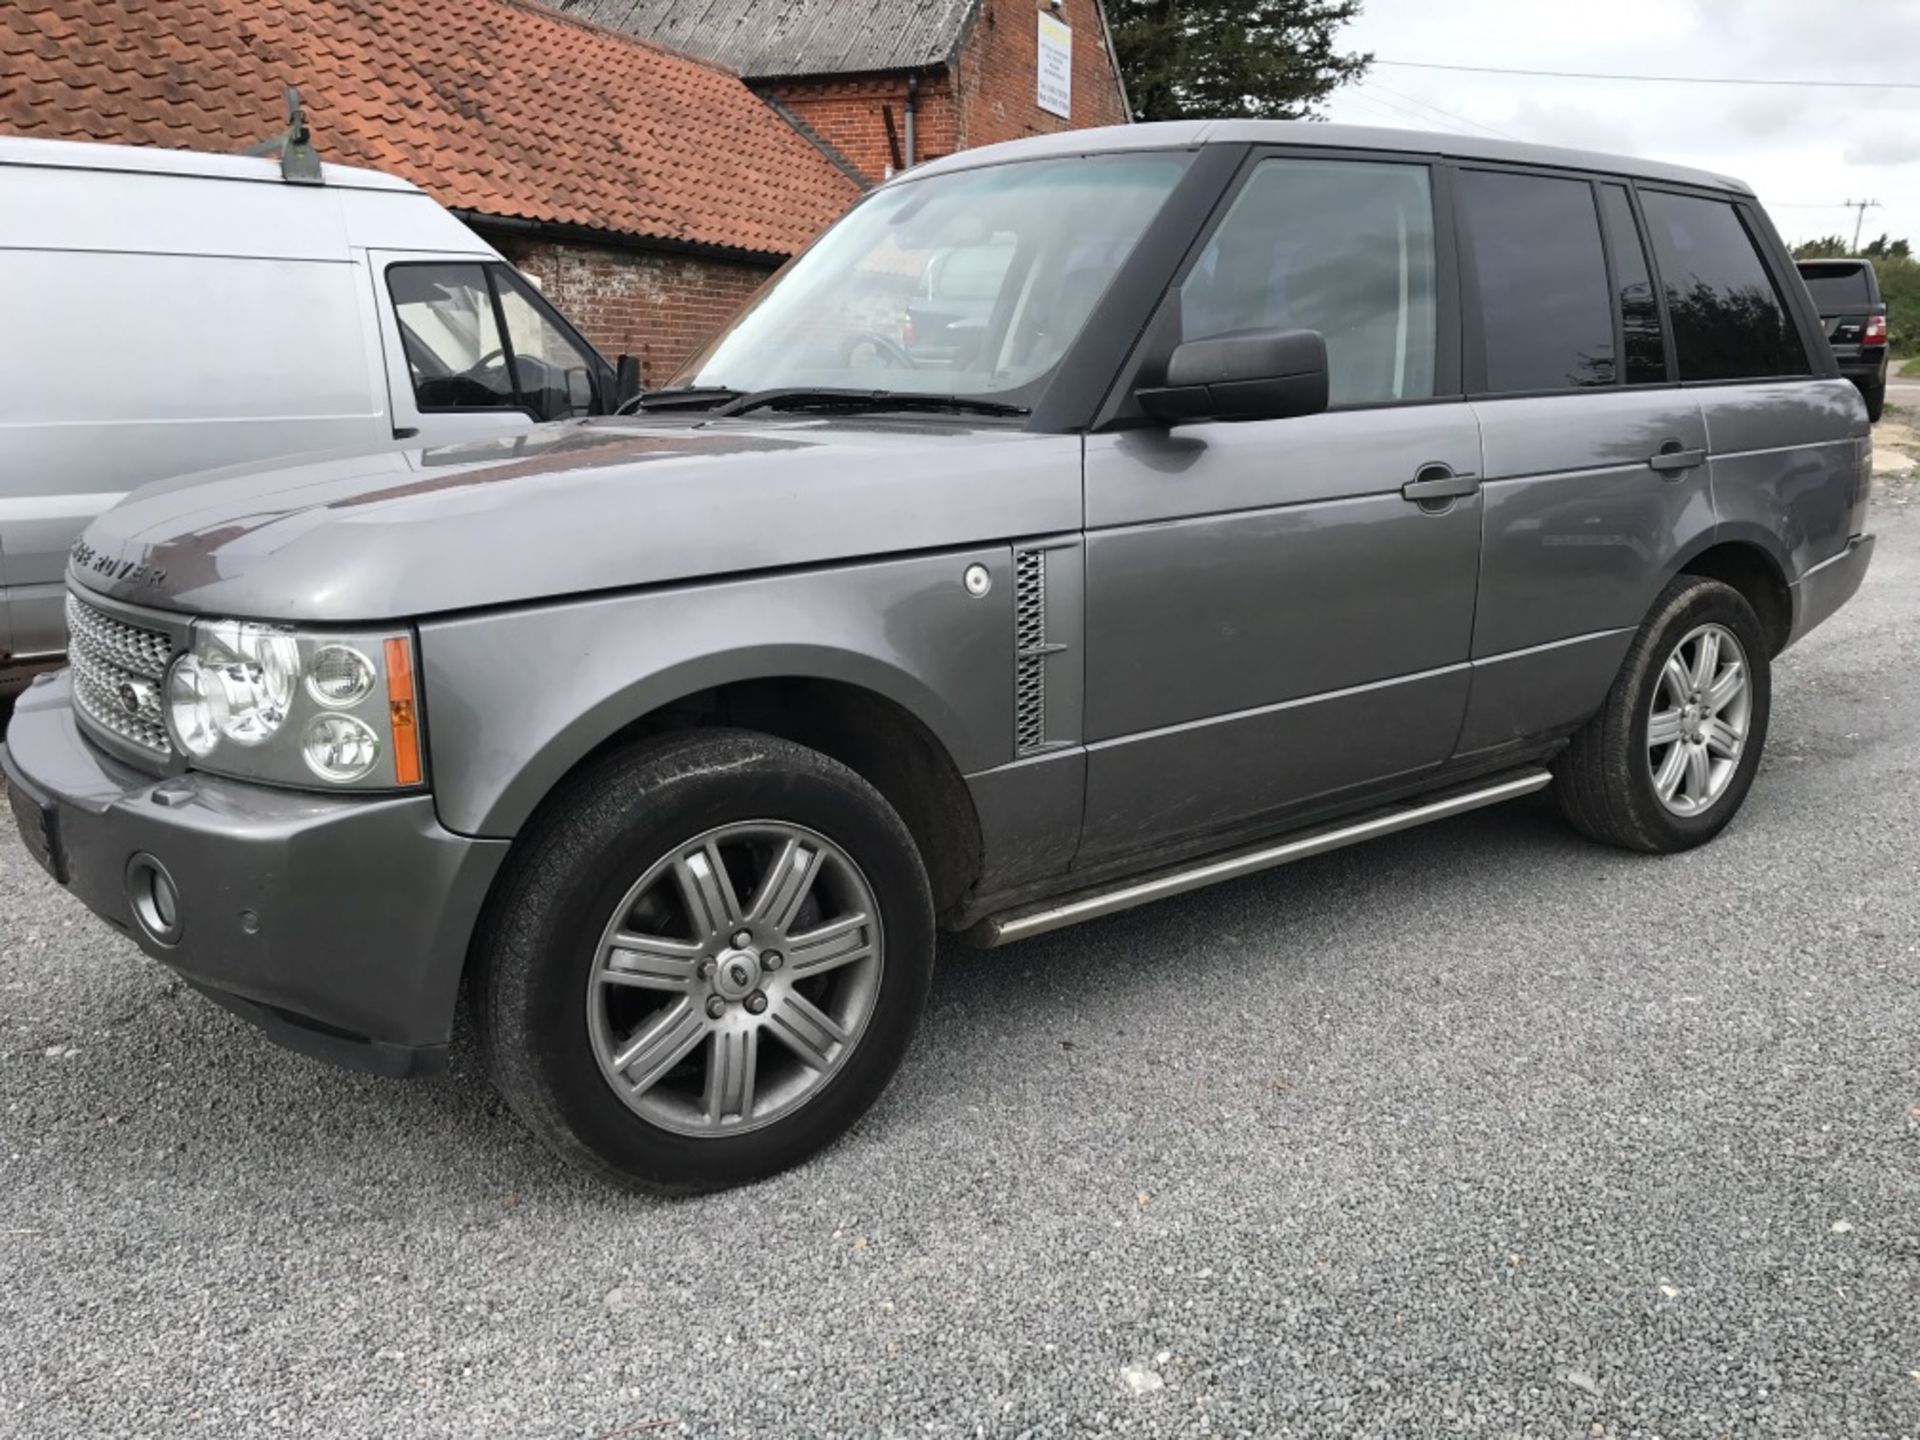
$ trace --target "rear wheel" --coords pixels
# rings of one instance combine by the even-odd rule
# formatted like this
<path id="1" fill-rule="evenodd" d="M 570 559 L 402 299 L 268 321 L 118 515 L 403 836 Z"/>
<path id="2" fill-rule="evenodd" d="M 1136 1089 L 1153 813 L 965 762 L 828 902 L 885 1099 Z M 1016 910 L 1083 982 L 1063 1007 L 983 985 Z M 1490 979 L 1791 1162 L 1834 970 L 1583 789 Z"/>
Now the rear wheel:
<path id="1" fill-rule="evenodd" d="M 1679 851 L 1708 841 L 1729 823 L 1745 799 L 1763 751 L 1770 708 L 1770 668 L 1764 632 L 1752 608 L 1739 592 L 1717 581 L 1682 574 L 1665 589 L 1637 634 L 1604 706 L 1576 735 L 1555 766 L 1555 793 L 1563 813 L 1580 831 L 1605 842 L 1654 853 Z"/>
<path id="2" fill-rule="evenodd" d="M 1870 421 L 1877 423 L 1882 417 L 1884 409 L 1886 390 L 1886 378 L 1883 373 L 1878 379 L 1862 383 L 1861 387 Z"/>
<path id="3" fill-rule="evenodd" d="M 837 1139 L 878 1097 L 903 1057 L 930 985 L 933 944 L 932 906 L 919 857 L 900 818 L 860 776 L 818 753 L 758 733 L 708 732 L 659 739 L 575 777 L 524 836 L 480 940 L 475 1000 L 480 1039 L 497 1086 L 516 1111 L 556 1150 L 624 1184 L 662 1190 L 707 1190 L 775 1173 Z"/>

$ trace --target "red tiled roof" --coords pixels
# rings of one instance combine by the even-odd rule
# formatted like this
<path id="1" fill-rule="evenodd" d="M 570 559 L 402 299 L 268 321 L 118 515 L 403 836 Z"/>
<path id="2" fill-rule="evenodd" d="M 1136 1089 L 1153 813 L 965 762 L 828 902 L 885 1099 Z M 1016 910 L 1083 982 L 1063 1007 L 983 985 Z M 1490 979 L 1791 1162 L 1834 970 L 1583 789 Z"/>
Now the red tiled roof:
<path id="1" fill-rule="evenodd" d="M 322 159 L 384 170 L 412 180 L 449 207 L 779 256 L 797 251 L 857 196 L 854 184 L 728 71 L 515 0 L 0 0 L 0 132 L 219 151 L 240 149 L 284 129 L 283 88 L 298 85 Z"/>

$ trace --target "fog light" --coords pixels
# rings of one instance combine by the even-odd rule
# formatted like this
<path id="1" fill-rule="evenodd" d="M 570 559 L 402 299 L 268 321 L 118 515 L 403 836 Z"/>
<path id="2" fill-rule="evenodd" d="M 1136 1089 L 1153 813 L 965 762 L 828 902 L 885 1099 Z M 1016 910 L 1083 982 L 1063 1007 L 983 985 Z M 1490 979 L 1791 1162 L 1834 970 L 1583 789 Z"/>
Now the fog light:
<path id="1" fill-rule="evenodd" d="M 177 942 L 182 932 L 180 895 L 170 876 L 159 862 L 149 855 L 137 854 L 127 863 L 126 886 L 130 909 L 135 919 L 150 938 L 163 945 L 171 945 Z"/>

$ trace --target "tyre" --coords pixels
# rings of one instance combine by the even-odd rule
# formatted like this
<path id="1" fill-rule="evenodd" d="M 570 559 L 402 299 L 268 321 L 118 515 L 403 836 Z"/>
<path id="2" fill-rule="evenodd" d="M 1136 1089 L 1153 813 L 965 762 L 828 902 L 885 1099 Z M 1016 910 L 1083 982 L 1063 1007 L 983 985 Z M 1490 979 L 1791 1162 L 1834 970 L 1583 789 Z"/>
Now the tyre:
<path id="1" fill-rule="evenodd" d="M 554 1150 L 623 1185 L 686 1193 L 752 1181 L 789 1167 L 834 1141 L 875 1102 L 902 1060 L 929 993 L 934 939 L 932 904 L 923 865 L 906 827 L 885 800 L 853 771 L 808 748 L 748 731 L 703 731 L 659 738 L 595 764 L 570 780 L 542 809 L 517 843 L 476 938 L 473 1001 L 479 1044 L 494 1083 L 519 1116 Z"/>
<path id="2" fill-rule="evenodd" d="M 1886 379 L 1884 373 L 1879 379 L 1863 383 L 1860 387 L 1865 401 L 1870 422 L 1877 423 L 1882 417 L 1885 403 L 1886 387 Z"/>
<path id="3" fill-rule="evenodd" d="M 1603 707 L 1575 736 L 1555 764 L 1555 794 L 1562 812 L 1576 829 L 1597 840 L 1646 852 L 1673 852 L 1699 845 L 1716 836 L 1737 813 L 1753 781 L 1765 743 L 1770 707 L 1770 662 L 1765 634 L 1752 608 L 1739 592 L 1718 581 L 1682 574 L 1666 587 L 1636 635 Z"/>

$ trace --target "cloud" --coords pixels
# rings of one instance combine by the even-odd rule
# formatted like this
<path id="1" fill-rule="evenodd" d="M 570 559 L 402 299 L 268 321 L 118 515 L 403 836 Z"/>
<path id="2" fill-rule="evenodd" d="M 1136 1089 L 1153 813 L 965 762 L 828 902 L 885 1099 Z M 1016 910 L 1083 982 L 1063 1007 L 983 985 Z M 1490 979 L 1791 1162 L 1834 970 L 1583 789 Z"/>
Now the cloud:
<path id="1" fill-rule="evenodd" d="M 1869 132 L 1855 137 L 1843 153 L 1843 160 L 1850 165 L 1891 167 L 1908 166 L 1920 161 L 1920 132 L 1907 132 L 1899 134 Z"/>

